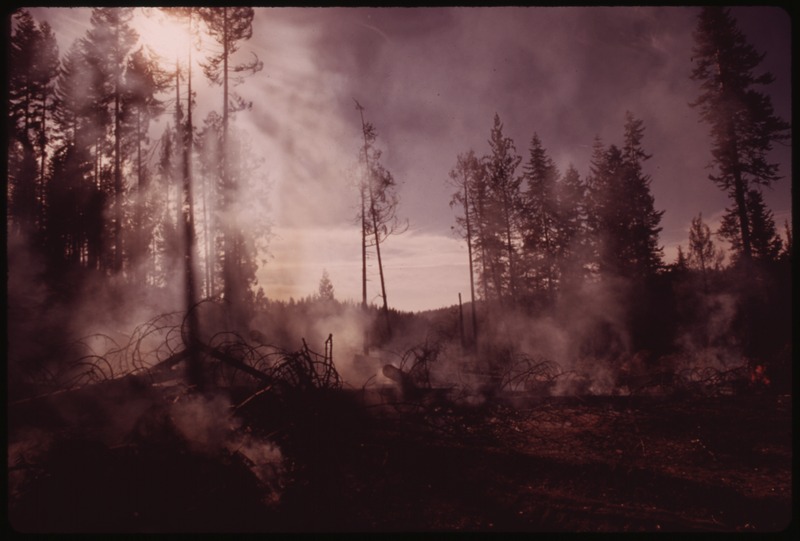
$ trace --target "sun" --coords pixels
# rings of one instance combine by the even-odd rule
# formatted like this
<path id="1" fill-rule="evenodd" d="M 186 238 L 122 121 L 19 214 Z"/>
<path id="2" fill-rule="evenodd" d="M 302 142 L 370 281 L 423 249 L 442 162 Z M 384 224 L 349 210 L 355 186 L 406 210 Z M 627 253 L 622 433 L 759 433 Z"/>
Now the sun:
<path id="1" fill-rule="evenodd" d="M 168 62 L 178 60 L 184 65 L 190 51 L 190 46 L 198 40 L 197 31 L 192 37 L 187 18 L 165 13 L 162 9 L 150 8 L 139 11 L 131 22 L 131 24 L 139 34 L 141 44 L 148 47 Z M 196 62 L 201 58 L 202 52 L 195 47 L 191 47 L 192 62 Z"/>

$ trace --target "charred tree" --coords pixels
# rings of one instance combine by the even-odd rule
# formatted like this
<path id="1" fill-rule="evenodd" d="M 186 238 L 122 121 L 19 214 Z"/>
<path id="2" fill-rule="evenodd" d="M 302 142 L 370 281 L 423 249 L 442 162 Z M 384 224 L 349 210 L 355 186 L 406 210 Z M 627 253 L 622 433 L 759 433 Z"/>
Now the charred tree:
<path id="1" fill-rule="evenodd" d="M 386 290 L 384 271 L 381 253 L 381 243 L 391 235 L 403 233 L 407 228 L 407 223 L 400 224 L 396 212 L 399 201 L 395 189 L 396 183 L 391 173 L 380 164 L 381 151 L 374 146 L 377 136 L 374 126 L 364 120 L 363 107 L 356 100 L 356 107 L 360 114 L 362 130 L 364 141 L 362 158 L 364 162 L 364 175 L 361 187 L 362 193 L 366 193 L 366 201 L 363 207 L 361 219 L 364 224 L 364 211 L 370 212 L 367 221 L 368 235 L 373 238 L 372 242 L 376 252 L 381 288 L 382 306 L 386 327 L 387 338 L 391 337 L 392 332 Z M 362 229 L 362 237 L 366 237 L 365 230 Z"/>
<path id="2" fill-rule="evenodd" d="M 467 244 L 470 284 L 471 306 L 472 344 L 476 345 L 478 338 L 478 330 L 476 310 L 475 283 L 474 270 L 475 260 L 473 254 L 473 248 L 474 242 L 473 238 L 472 201 L 469 193 L 474 190 L 476 176 L 480 174 L 481 166 L 473 151 L 469 151 L 466 155 L 458 155 L 456 167 L 450 171 L 449 175 L 452 183 L 458 190 L 452 195 L 450 206 L 460 205 L 463 209 L 463 217 L 457 217 L 456 222 L 463 232 Z"/>

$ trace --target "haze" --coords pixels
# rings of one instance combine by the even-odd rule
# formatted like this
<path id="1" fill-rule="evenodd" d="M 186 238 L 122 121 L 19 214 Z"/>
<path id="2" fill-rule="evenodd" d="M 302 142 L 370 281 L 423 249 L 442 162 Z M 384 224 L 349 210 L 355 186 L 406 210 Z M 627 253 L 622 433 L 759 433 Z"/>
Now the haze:
<path id="1" fill-rule="evenodd" d="M 535 131 L 562 173 L 570 163 L 586 176 L 593 139 L 598 136 L 607 144 L 620 142 L 626 109 L 645 122 L 644 148 L 654 156 L 646 164 L 657 209 L 664 210 L 661 237 L 666 263 L 673 263 L 678 244 L 686 245 L 690 220 L 700 212 L 714 230 L 729 200 L 708 180 L 710 156 L 708 130 L 688 104 L 698 96 L 698 86 L 689 79 L 693 31 L 699 7 L 632 7 L 488 8 L 257 8 L 252 39 L 241 44 L 242 59 L 253 52 L 264 62 L 264 69 L 235 88 L 254 107 L 234 120 L 248 134 L 255 154 L 263 158 L 262 182 L 269 187 L 259 212 L 267 212 L 273 234 L 258 273 L 260 286 L 271 299 L 299 298 L 315 293 L 322 271 L 327 268 L 339 299 L 360 299 L 360 233 L 355 221 L 358 199 L 353 183 L 361 137 L 360 121 L 352 99 L 358 99 L 377 131 L 385 166 L 401 184 L 399 214 L 410 222 L 410 230 L 386 241 L 384 261 L 390 306 L 403 310 L 422 310 L 455 304 L 469 289 L 466 246 L 450 229 L 456 222 L 446 178 L 459 152 L 485 153 L 494 114 L 498 114 L 523 157 Z M 761 67 L 776 77 L 768 89 L 778 116 L 791 119 L 790 19 L 784 10 L 770 7 L 738 7 L 732 11 L 754 48 L 766 54 Z M 88 28 L 89 8 L 35 8 L 32 16 L 53 25 L 62 53 Z M 789 146 L 774 150 L 785 178 L 763 194 L 779 228 L 791 217 L 791 152 Z M 219 94 L 199 73 L 193 79 L 198 95 L 197 119 L 219 106 Z M 379 294 L 376 267 L 370 266 L 370 301 Z M 152 21 L 137 13 L 143 37 Z M 162 133 L 167 117 L 153 125 L 154 137 Z"/>

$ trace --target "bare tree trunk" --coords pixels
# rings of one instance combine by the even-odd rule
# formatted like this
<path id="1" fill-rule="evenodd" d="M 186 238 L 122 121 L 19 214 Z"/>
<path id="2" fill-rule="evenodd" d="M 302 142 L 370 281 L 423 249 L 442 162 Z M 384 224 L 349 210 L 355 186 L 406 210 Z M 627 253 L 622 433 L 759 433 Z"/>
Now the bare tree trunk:
<path id="1" fill-rule="evenodd" d="M 366 237 L 367 233 L 366 232 L 367 224 L 366 219 L 365 196 L 365 192 L 363 184 L 360 191 L 361 195 L 361 228 L 362 236 L 361 240 L 362 248 L 362 310 L 365 314 L 367 310 L 367 286 Z M 364 344 L 363 349 L 365 355 L 368 354 L 369 346 L 369 336 L 368 325 L 364 331 Z"/>
<path id="2" fill-rule="evenodd" d="M 387 298 L 385 285 L 385 281 L 380 248 L 380 243 L 379 226 L 377 218 L 377 213 L 375 208 L 374 195 L 370 183 L 370 203 L 375 240 L 375 244 L 381 287 L 381 292 L 383 304 L 382 308 L 383 310 L 386 324 L 387 338 L 391 338 L 392 333 L 389 315 Z"/>
<path id="3" fill-rule="evenodd" d="M 213 297 L 214 295 L 213 275 L 212 264 L 210 254 L 210 246 L 211 238 L 208 215 L 207 208 L 207 201 L 208 179 L 206 176 L 203 183 L 202 202 L 203 206 L 204 240 L 205 267 L 206 291 L 206 297 Z"/>
<path id="4" fill-rule="evenodd" d="M 122 114 L 121 107 L 121 66 L 117 66 L 115 74 L 114 105 L 114 143 L 115 147 L 114 152 L 114 178 L 115 212 L 114 241 L 115 248 L 114 253 L 114 272 L 118 273 L 122 271 L 123 256 L 122 239 L 122 221 L 123 217 L 122 206 L 122 183 L 121 160 L 121 118 Z M 117 26 L 116 35 L 117 44 L 119 42 L 119 29 Z"/>
<path id="5" fill-rule="evenodd" d="M 199 345 L 199 323 L 196 310 L 196 284 L 194 264 L 195 264 L 194 249 L 195 245 L 194 210 L 192 190 L 192 175 L 191 158 L 193 146 L 192 103 L 192 81 L 191 50 L 190 46 L 187 73 L 187 123 L 184 135 L 183 177 L 183 188 L 185 201 L 183 206 L 184 220 L 184 250 L 185 300 L 187 311 L 187 327 L 188 335 L 187 346 L 189 353 L 187 367 L 187 377 L 190 384 L 195 386 L 199 390 L 203 390 L 207 384 L 200 356 Z M 191 13 L 189 19 L 189 28 L 191 34 Z"/>
<path id="6" fill-rule="evenodd" d="M 229 111 L 228 60 L 229 55 L 228 44 L 228 14 L 227 7 L 222 7 L 223 17 L 223 34 L 222 38 L 223 54 L 223 96 L 221 150 L 221 181 L 223 189 L 223 204 L 227 208 L 231 203 L 233 188 L 230 184 L 228 146 Z M 240 278 L 236 270 L 236 260 L 234 236 L 234 232 L 230 224 L 226 224 L 224 228 L 223 247 L 223 282 L 225 304 L 228 309 L 228 318 L 233 317 L 233 310 L 238 301 L 238 282 Z"/>
<path id="7" fill-rule="evenodd" d="M 40 192 L 38 214 L 40 231 L 44 224 L 45 207 L 46 189 L 45 182 L 46 152 L 47 142 L 46 131 L 47 109 L 47 96 L 43 91 L 42 100 L 42 124 L 40 136 L 40 143 L 41 151 L 40 164 L 39 187 Z"/>
<path id="8" fill-rule="evenodd" d="M 464 319 L 463 312 L 462 297 L 460 292 L 458 293 L 459 305 L 459 328 L 460 334 L 462 351 L 466 349 L 466 342 L 464 326 Z"/>
<path id="9" fill-rule="evenodd" d="M 136 134 L 137 156 L 137 189 L 138 201 L 136 201 L 135 214 L 135 229 L 134 233 L 135 243 L 135 248 L 134 252 L 137 259 L 141 259 L 144 251 L 144 233 L 142 232 L 143 224 L 143 209 L 145 197 L 145 182 L 143 166 L 141 142 L 141 109 L 137 106 L 136 119 Z M 142 272 L 139 267 L 138 261 L 134 261 L 134 276 L 137 283 L 142 281 Z M 144 275 L 146 281 L 146 272 Z"/>
<path id="10" fill-rule="evenodd" d="M 364 142 L 365 176 L 360 188 L 361 204 L 362 258 L 362 309 L 366 314 L 367 306 L 367 264 L 366 260 L 367 256 L 367 227 L 365 187 L 369 182 L 368 150 L 368 146 L 363 115 L 363 108 L 356 100 L 356 108 L 360 112 Z M 369 326 L 367 325 L 364 332 L 364 355 L 368 354 L 369 348 Z"/>
<path id="11" fill-rule="evenodd" d="M 469 208 L 469 201 L 467 180 L 465 177 L 464 186 L 464 207 L 466 226 L 470 281 L 471 305 L 472 329 L 472 338 L 473 344 L 477 343 L 477 324 L 475 298 L 474 273 L 473 263 L 472 240 L 471 222 Z"/>

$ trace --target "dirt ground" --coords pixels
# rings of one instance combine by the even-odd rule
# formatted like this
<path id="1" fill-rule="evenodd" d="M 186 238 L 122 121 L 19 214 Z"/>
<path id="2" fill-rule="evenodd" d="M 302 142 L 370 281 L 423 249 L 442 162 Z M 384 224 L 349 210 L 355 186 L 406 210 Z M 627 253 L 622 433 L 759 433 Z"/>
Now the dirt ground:
<path id="1" fill-rule="evenodd" d="M 237 432 L 277 443 L 283 456 L 272 483 L 261 483 L 252 473 L 255 465 L 234 450 L 221 453 L 198 452 L 187 445 L 152 408 L 135 423 L 138 438 L 127 437 L 124 445 L 111 445 L 93 438 L 85 425 L 79 430 L 54 423 L 35 429 L 51 436 L 47 453 L 12 453 L 9 513 L 12 528 L 27 531 L 410 531 L 574 531 L 578 532 L 663 531 L 783 531 L 792 523 L 792 396 L 748 392 L 727 396 L 667 396 L 505 397 L 473 406 L 433 396 L 402 403 L 367 399 L 357 393 L 339 390 L 322 395 L 291 397 L 291 403 L 263 395 L 237 410 Z M 47 408 L 26 413 L 11 407 L 12 444 L 18 446 Z"/>
<path id="2" fill-rule="evenodd" d="M 525 407 L 497 406 L 458 411 L 444 406 L 387 418 L 353 456 L 352 470 L 344 472 L 333 491 L 345 497 L 331 497 L 324 517 L 312 527 L 362 530 L 607 531 L 782 531 L 791 523 L 791 405 L 788 397 L 754 396 L 678 399 L 671 397 L 621 397 L 547 398 Z"/>

